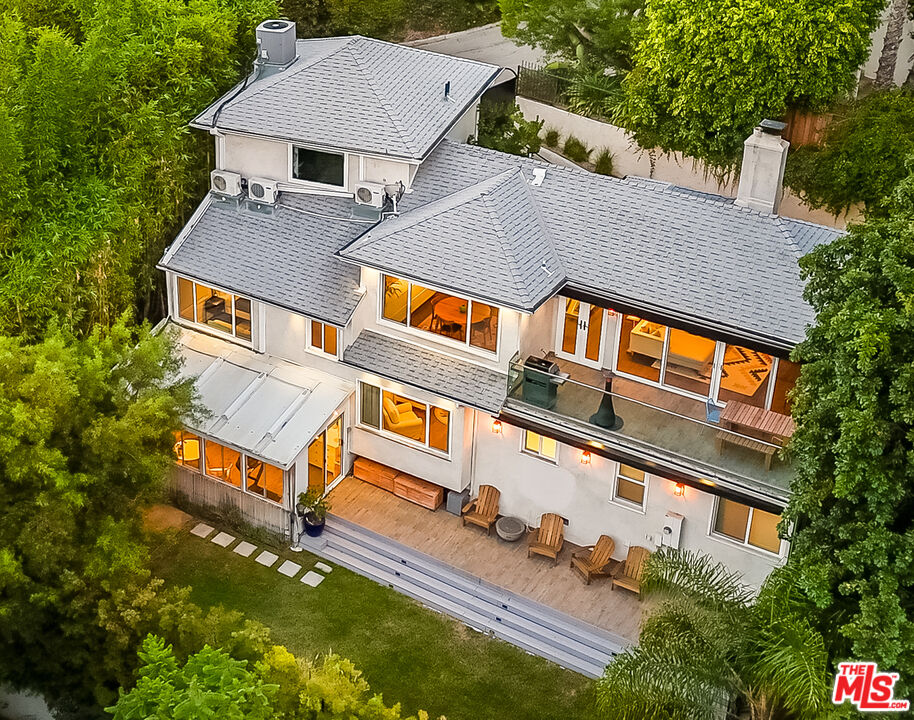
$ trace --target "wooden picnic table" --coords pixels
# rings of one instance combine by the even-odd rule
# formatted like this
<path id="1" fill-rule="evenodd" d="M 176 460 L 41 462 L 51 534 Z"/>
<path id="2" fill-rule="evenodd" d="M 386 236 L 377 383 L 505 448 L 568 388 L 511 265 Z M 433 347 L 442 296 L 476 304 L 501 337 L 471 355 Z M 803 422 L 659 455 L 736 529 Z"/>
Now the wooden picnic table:
<path id="1" fill-rule="evenodd" d="M 765 454 L 765 469 L 770 471 L 771 461 L 775 453 L 793 434 L 795 427 L 793 419 L 786 415 L 736 401 L 730 401 L 721 413 L 720 422 L 722 429 L 717 435 L 717 448 L 720 453 L 724 443 L 746 448 Z"/>

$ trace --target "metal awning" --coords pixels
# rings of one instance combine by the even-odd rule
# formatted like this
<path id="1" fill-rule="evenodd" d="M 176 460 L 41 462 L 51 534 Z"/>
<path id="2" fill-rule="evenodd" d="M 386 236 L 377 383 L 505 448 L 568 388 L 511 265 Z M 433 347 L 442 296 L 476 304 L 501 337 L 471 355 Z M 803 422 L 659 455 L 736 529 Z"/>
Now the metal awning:
<path id="1" fill-rule="evenodd" d="M 206 418 L 186 422 L 188 429 L 209 437 L 287 470 L 299 454 L 324 426 L 338 408 L 354 390 L 353 385 L 325 373 L 293 364 L 268 355 L 259 354 L 225 341 L 199 333 L 180 330 L 178 352 L 184 358 L 183 375 L 195 378 L 201 403 L 209 412 Z"/>

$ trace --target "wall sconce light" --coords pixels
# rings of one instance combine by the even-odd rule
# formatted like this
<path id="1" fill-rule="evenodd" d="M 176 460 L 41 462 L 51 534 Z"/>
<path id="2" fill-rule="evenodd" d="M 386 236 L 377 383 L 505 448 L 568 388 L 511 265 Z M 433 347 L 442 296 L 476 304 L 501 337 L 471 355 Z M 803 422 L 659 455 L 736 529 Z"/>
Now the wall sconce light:
<path id="1" fill-rule="evenodd" d="M 684 497 L 685 485 L 684 483 L 678 483 L 675 485 L 675 489 L 674 493 L 676 497 Z"/>
<path id="2" fill-rule="evenodd" d="M 591 454 L 589 450 L 584 450 L 581 455 L 580 462 L 584 465 L 589 465 L 591 462 Z"/>
<path id="3" fill-rule="evenodd" d="M 502 424 L 500 420 L 494 419 L 492 423 L 492 432 L 495 434 L 502 434 Z"/>

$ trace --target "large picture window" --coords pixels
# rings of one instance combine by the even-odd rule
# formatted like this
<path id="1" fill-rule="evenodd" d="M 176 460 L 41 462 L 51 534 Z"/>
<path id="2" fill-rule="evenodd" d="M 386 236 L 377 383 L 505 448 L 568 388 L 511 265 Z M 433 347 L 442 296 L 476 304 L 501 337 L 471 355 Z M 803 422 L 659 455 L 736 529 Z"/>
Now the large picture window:
<path id="1" fill-rule="evenodd" d="M 202 451 L 202 441 L 198 436 L 186 431 L 175 431 L 175 439 L 174 452 L 176 460 L 179 464 L 199 470 L 201 461 Z"/>
<path id="2" fill-rule="evenodd" d="M 342 154 L 326 152 L 293 146 L 292 173 L 293 178 L 310 182 L 340 187 L 344 186 L 344 168 L 345 158 Z"/>
<path id="3" fill-rule="evenodd" d="M 494 353 L 497 349 L 499 309 L 494 306 L 436 291 L 402 279 L 384 275 L 382 279 L 382 318 Z"/>
<path id="4" fill-rule="evenodd" d="M 450 412 L 443 408 L 409 398 L 400 394 L 381 389 L 365 382 L 360 382 L 360 420 L 362 424 L 444 453 L 449 453 Z"/>
<path id="5" fill-rule="evenodd" d="M 716 397 L 721 403 L 736 401 L 785 414 L 790 413 L 786 398 L 797 378 L 798 365 L 749 348 L 720 342 L 632 315 L 622 315 L 617 356 L 617 370 L 621 373 L 706 398 Z M 715 372 L 715 360 L 719 365 L 719 372 Z"/>
<path id="6" fill-rule="evenodd" d="M 781 541 L 778 536 L 777 527 L 780 521 L 780 516 L 724 498 L 718 498 L 712 530 L 715 534 L 723 536 L 745 545 L 752 546 L 771 553 L 780 554 Z"/>
<path id="7" fill-rule="evenodd" d="M 177 280 L 179 317 L 190 322 L 201 324 L 218 331 L 246 341 L 251 341 L 251 300 L 179 277 Z"/>

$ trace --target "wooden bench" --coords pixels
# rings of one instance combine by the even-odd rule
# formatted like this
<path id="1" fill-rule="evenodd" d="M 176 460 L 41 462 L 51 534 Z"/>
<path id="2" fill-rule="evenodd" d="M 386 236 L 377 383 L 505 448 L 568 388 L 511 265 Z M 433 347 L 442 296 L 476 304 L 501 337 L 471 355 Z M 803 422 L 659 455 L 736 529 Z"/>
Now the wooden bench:
<path id="1" fill-rule="evenodd" d="M 746 437 L 723 431 L 718 431 L 716 435 L 719 454 L 724 443 L 740 447 L 764 454 L 765 458 L 765 466 L 766 470 L 770 470 L 772 459 L 778 448 L 760 441 Z"/>
<path id="2" fill-rule="evenodd" d="M 378 487 L 409 501 L 434 511 L 443 503 L 444 489 L 437 485 L 402 472 L 378 462 L 365 458 L 360 457 L 355 460 L 353 474 L 358 479 Z"/>

